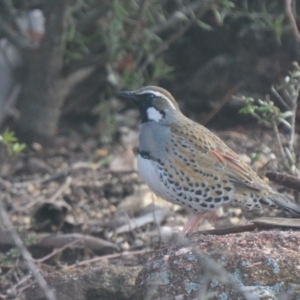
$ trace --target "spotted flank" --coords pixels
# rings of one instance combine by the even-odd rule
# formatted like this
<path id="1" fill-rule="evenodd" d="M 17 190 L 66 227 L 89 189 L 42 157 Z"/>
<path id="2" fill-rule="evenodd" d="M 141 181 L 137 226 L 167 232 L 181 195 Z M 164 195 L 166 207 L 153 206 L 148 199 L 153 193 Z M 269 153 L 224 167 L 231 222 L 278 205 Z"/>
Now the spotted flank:
<path id="1" fill-rule="evenodd" d="M 206 172 L 193 171 L 194 176 L 193 180 L 184 169 L 177 169 L 175 165 L 171 161 L 166 165 L 160 161 L 156 163 L 160 181 L 164 184 L 166 191 L 166 199 L 178 205 L 184 206 L 197 213 L 208 210 L 213 210 L 225 203 L 230 203 L 234 191 L 229 182 L 225 180 L 221 181 L 219 177 Z M 194 182 L 194 178 L 200 179 Z M 169 167 L 173 171 L 169 172 Z M 205 177 L 204 181 L 201 177 Z M 196 169 L 195 165 L 192 166 Z"/>

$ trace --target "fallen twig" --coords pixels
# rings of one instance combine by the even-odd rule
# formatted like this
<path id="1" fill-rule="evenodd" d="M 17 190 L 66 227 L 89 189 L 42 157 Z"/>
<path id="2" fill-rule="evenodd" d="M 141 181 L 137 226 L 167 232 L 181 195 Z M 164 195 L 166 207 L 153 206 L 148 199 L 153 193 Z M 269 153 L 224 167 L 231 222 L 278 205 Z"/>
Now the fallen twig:
<path id="1" fill-rule="evenodd" d="M 51 202 L 53 202 L 69 188 L 72 181 L 72 178 L 69 176 L 68 176 L 65 181 L 63 185 L 58 188 L 57 190 L 51 197 L 48 201 Z"/>
<path id="2" fill-rule="evenodd" d="M 57 249 L 58 248 L 56 248 L 49 254 L 39 259 L 35 259 L 33 260 L 37 263 L 41 263 L 47 260 L 55 255 L 72 246 L 79 242 L 79 240 L 75 240 L 71 242 L 62 247 Z"/>
<path id="3" fill-rule="evenodd" d="M 83 245 L 88 248 L 94 251 L 100 250 L 106 248 L 118 249 L 117 245 L 111 242 L 93 236 L 76 233 L 70 234 L 57 234 L 53 235 L 45 234 L 33 234 L 25 238 L 32 240 L 36 240 L 36 242 L 31 244 L 31 246 L 36 246 L 48 248 L 57 248 L 68 247 L 76 245 L 82 247 Z M 12 247 L 14 241 L 11 237 L 8 231 L 0 231 L 0 245 L 11 245 Z"/>
<path id="4" fill-rule="evenodd" d="M 3 224 L 6 226 L 13 239 L 15 244 L 19 249 L 21 252 L 22 256 L 33 276 L 37 282 L 44 293 L 47 300 L 56 300 L 56 297 L 53 292 L 49 287 L 47 283 L 44 278 L 39 271 L 35 263 L 33 262 L 32 257 L 30 253 L 25 247 L 23 242 L 18 234 L 15 229 L 7 213 L 3 203 L 3 198 L 4 197 L 0 196 L 0 213 Z"/>
<path id="5" fill-rule="evenodd" d="M 104 260 L 107 260 L 115 258 L 123 257 L 131 255 L 135 255 L 144 254 L 155 252 L 155 250 L 140 250 L 136 251 L 125 251 L 121 253 L 119 253 L 97 257 L 83 261 L 80 262 L 76 264 L 71 265 L 63 269 L 65 270 L 69 270 L 81 266 L 93 263 Z"/>
<path id="6" fill-rule="evenodd" d="M 284 228 L 295 228 L 300 229 L 300 219 L 284 218 L 263 217 L 262 217 L 251 220 L 257 227 L 264 228 L 271 228 L 277 227 Z"/>
<path id="7" fill-rule="evenodd" d="M 268 172 L 267 171 L 266 176 L 269 180 L 273 181 L 282 186 L 296 190 L 300 192 L 300 178 L 298 178 L 294 176 L 276 172 Z"/>
<path id="8" fill-rule="evenodd" d="M 208 230 L 196 232 L 193 235 L 207 234 L 212 235 L 222 235 L 238 233 L 244 232 L 253 231 L 257 228 L 257 225 L 253 224 L 247 224 L 249 225 L 237 226 L 233 226 L 225 228 L 221 228 Z"/>
<path id="9" fill-rule="evenodd" d="M 15 182 L 13 183 L 4 179 L 0 178 L 0 183 L 5 189 L 9 189 L 13 187 L 18 188 L 22 188 L 26 187 L 30 185 L 39 184 L 43 184 L 62 179 L 63 178 L 68 177 L 71 173 L 73 171 L 81 169 L 88 169 L 97 170 L 103 164 L 99 163 L 97 164 L 93 164 L 86 162 L 77 162 L 72 165 L 67 169 L 64 171 L 54 174 L 49 177 L 45 178 L 39 178 L 37 179 L 20 182 Z"/>

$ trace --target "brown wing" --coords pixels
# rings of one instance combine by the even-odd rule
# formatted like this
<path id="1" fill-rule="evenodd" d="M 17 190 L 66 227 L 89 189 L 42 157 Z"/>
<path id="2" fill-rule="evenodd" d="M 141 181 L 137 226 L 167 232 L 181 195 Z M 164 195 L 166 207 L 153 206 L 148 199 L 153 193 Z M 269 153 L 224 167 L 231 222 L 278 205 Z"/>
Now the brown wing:
<path id="1" fill-rule="evenodd" d="M 267 190 L 268 185 L 253 171 L 251 167 L 240 159 L 238 155 L 234 152 L 220 139 L 206 128 L 200 125 L 194 126 L 184 132 L 184 139 L 187 144 L 194 149 L 197 149 L 196 156 L 201 157 L 202 161 L 206 168 L 216 168 L 228 175 L 230 180 L 236 185 L 257 191 L 266 190 L 267 194 L 266 204 L 269 205 L 275 204 L 279 207 L 289 211 L 296 215 L 300 215 L 300 207 L 286 198 L 282 195 L 274 191 L 269 187 Z M 197 136 L 195 135 L 195 131 L 197 131 Z M 203 160 L 204 155 L 206 160 Z M 202 136 L 198 137 L 200 133 Z M 180 138 L 183 138 L 182 134 Z"/>
<path id="2" fill-rule="evenodd" d="M 253 177 L 254 171 L 244 162 L 232 151 L 228 152 L 223 152 L 220 148 L 216 148 L 207 152 L 217 163 L 221 165 L 225 172 L 229 175 L 230 179 L 240 186 L 244 186 L 256 190 L 260 190 L 264 187 L 260 183 L 253 180 Z M 259 176 L 255 174 L 257 176 L 254 176 L 256 178 Z"/>
<path id="3" fill-rule="evenodd" d="M 264 185 L 261 178 L 252 170 L 250 166 L 241 160 L 238 155 L 234 152 L 219 138 L 206 128 L 186 118 L 187 123 L 185 128 L 176 126 L 171 129 L 173 134 L 177 135 L 180 141 L 186 145 L 197 150 L 199 157 L 208 154 L 207 161 L 203 162 L 208 166 L 212 167 L 217 167 L 229 176 L 230 180 L 237 185 L 249 188 L 255 190 L 262 190 Z"/>

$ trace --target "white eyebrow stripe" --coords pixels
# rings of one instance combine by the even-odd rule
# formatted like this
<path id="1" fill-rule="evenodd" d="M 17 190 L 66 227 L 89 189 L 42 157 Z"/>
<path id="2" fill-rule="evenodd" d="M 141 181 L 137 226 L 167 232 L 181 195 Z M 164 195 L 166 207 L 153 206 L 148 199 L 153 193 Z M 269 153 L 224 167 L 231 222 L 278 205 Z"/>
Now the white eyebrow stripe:
<path id="1" fill-rule="evenodd" d="M 158 97 L 164 98 L 170 105 L 175 111 L 176 109 L 174 105 L 170 100 L 170 99 L 166 97 L 166 96 L 159 92 L 151 90 L 147 90 L 143 91 L 137 94 L 139 95 L 146 94 L 151 94 L 149 93 L 156 95 Z"/>

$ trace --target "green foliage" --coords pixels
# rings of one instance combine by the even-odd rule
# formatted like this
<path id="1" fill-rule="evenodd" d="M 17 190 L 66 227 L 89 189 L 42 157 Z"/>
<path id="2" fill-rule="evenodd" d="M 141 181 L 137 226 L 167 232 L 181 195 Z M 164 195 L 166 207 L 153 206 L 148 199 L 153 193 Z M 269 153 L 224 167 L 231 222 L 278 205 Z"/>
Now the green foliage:
<path id="1" fill-rule="evenodd" d="M 0 264 L 4 266 L 9 265 L 14 265 L 16 264 L 16 260 L 21 256 L 21 252 L 19 248 L 18 247 L 14 247 L 5 253 L 0 253 Z M 36 236 L 32 236 L 24 239 L 24 243 L 25 247 L 27 247 L 31 245 L 36 244 L 38 240 L 38 237 Z"/>
<path id="2" fill-rule="evenodd" d="M 0 135 L 0 142 L 1 142 L 5 145 L 8 150 L 10 154 L 18 154 L 22 152 L 25 148 L 27 146 L 23 143 L 18 143 L 18 141 L 16 137 L 14 132 L 7 129 L 6 129 L 2 135 Z"/>
<path id="3" fill-rule="evenodd" d="M 283 13 L 275 17 L 271 17 L 273 16 L 269 14 L 265 15 L 268 16 L 262 20 L 262 24 L 267 28 L 271 28 L 274 33 L 276 38 L 276 40 L 280 45 L 281 41 L 281 38 L 284 31 L 284 26 L 285 14 Z"/>
<path id="4" fill-rule="evenodd" d="M 92 53 L 91 48 L 96 43 L 98 43 L 101 37 L 99 31 L 92 31 L 88 33 L 88 34 L 79 28 L 77 28 L 81 26 L 78 24 L 81 20 L 85 18 L 87 12 L 91 9 L 96 8 L 94 0 L 77 0 L 70 10 L 69 14 L 70 14 L 68 27 L 65 33 L 65 39 L 67 46 L 64 54 L 65 56 L 64 61 L 66 65 L 76 61 L 82 60 Z"/>
<path id="5" fill-rule="evenodd" d="M 294 145 L 295 136 L 297 104 L 300 88 L 300 68 L 297 62 L 294 62 L 294 68 L 285 79 L 283 84 L 271 89 L 271 93 L 284 108 L 285 106 L 285 111 L 282 111 L 271 101 L 268 95 L 265 100 L 242 97 L 239 99 L 245 102 L 245 107 L 240 110 L 240 113 L 247 114 L 249 113 L 256 117 L 261 123 L 268 123 L 272 125 L 280 151 L 283 165 L 287 171 L 296 176 L 300 176 L 300 170 L 298 165 L 297 156 L 295 152 Z M 288 140 L 287 145 L 283 145 L 283 143 L 279 133 L 278 126 L 279 124 L 283 124 L 287 128 L 289 132 L 287 139 Z"/>
<path id="6" fill-rule="evenodd" d="M 127 1 L 113 0 L 108 18 L 108 26 L 102 30 L 102 35 L 105 45 L 109 52 L 108 64 L 111 70 L 115 70 L 119 75 L 119 79 L 118 86 L 130 86 L 137 87 L 156 80 L 169 77 L 172 70 L 165 62 L 161 55 L 156 56 L 152 55 L 157 51 L 164 41 L 156 34 L 148 29 L 157 24 L 160 19 L 165 19 L 162 6 L 158 1 L 152 1 L 144 12 L 140 13 L 139 1 Z M 143 25 L 137 18 L 143 18 Z M 150 69 L 147 67 L 151 65 Z"/>
<path id="7" fill-rule="evenodd" d="M 156 0 L 150 0 L 143 11 L 140 6 L 141 1 L 137 0 L 116 0 L 108 1 L 104 4 L 94 0 L 80 0 L 73 7 L 71 13 L 71 20 L 66 35 L 67 49 L 65 55 L 65 60 L 66 66 L 74 61 L 82 60 L 85 56 L 96 54 L 95 49 L 100 49 L 105 58 L 106 68 L 108 74 L 107 79 L 115 87 L 128 86 L 135 87 L 162 79 L 170 78 L 173 68 L 167 65 L 164 59 L 160 48 L 165 42 L 155 33 L 150 29 L 160 23 L 167 22 L 167 16 L 160 1 Z M 95 11 L 99 10 L 99 16 L 91 26 L 87 35 L 86 31 L 88 26 L 79 26 L 79 20 L 91 13 L 91 9 Z"/>
<path id="8" fill-rule="evenodd" d="M 67 50 L 65 56 L 65 66 L 70 66 L 75 62 L 83 61 L 87 58 L 102 59 L 99 64 L 106 73 L 105 80 L 109 83 L 102 91 L 101 101 L 108 98 L 110 88 L 117 90 L 124 87 L 134 89 L 144 85 L 157 83 L 160 79 L 172 79 L 173 69 L 166 61 L 165 52 L 170 46 L 169 41 L 180 37 L 182 28 L 188 24 L 196 24 L 204 30 L 213 30 L 218 26 L 229 25 L 228 29 L 232 30 L 231 26 L 234 21 L 247 23 L 247 26 L 241 26 L 239 37 L 247 37 L 248 30 L 253 30 L 255 37 L 261 38 L 261 44 L 264 36 L 262 32 L 272 32 L 271 37 L 280 43 L 287 24 L 282 4 L 277 1 L 241 0 L 216 0 L 212 6 L 211 12 L 213 17 L 203 19 L 208 21 L 214 19 L 208 25 L 197 14 L 196 6 L 198 1 L 175 1 L 171 10 L 165 1 L 153 0 L 144 1 L 140 0 L 113 0 L 109 1 L 87 0 L 77 0 L 72 7 L 68 29 L 66 33 Z M 263 120 L 273 121 L 288 124 L 289 112 L 281 113 L 273 103 L 267 99 L 254 101 L 244 99 L 246 106 L 240 113 L 255 113 Z M 105 103 L 97 108 L 101 118 L 107 122 L 106 128 L 107 132 L 114 132 L 112 113 Z"/>
<path id="9" fill-rule="evenodd" d="M 245 102 L 245 106 L 240 111 L 241 114 L 253 114 L 262 121 L 266 121 L 272 124 L 275 122 L 277 124 L 281 124 L 285 125 L 288 129 L 293 130 L 289 120 L 293 116 L 296 105 L 297 99 L 299 94 L 300 76 L 300 68 L 298 63 L 294 63 L 294 68 L 285 79 L 283 84 L 279 85 L 275 88 L 277 97 L 284 103 L 286 107 L 291 107 L 283 112 L 271 101 L 268 95 L 265 100 L 259 99 L 255 100 L 250 97 L 244 97 L 238 98 Z M 281 92 L 289 102 L 285 103 L 283 98 L 279 97 Z"/>
<path id="10" fill-rule="evenodd" d="M 116 124 L 113 112 L 111 111 L 111 107 L 108 102 L 103 99 L 102 99 L 93 112 L 98 114 L 100 118 L 102 124 L 101 129 L 101 140 L 102 142 L 106 142 L 111 141 L 106 139 L 111 139 L 111 138 L 116 130 Z M 103 94 L 101 98 L 104 98 Z"/>
<path id="11" fill-rule="evenodd" d="M 19 249 L 16 246 L 5 253 L 0 253 L 0 264 L 5 266 L 8 265 L 15 265 L 16 261 L 17 258 L 20 257 L 21 253 Z"/>
<path id="12" fill-rule="evenodd" d="M 253 98 L 249 97 L 243 97 L 239 98 L 247 104 L 239 111 L 242 114 L 254 114 L 258 117 L 261 122 L 265 122 L 266 121 L 270 123 L 276 122 L 277 124 L 282 123 L 286 125 L 287 127 L 291 128 L 290 124 L 285 120 L 293 115 L 291 111 L 280 112 L 282 111 L 276 106 L 274 104 L 268 97 L 264 100 L 259 99 L 255 101 Z"/>
<path id="13" fill-rule="evenodd" d="M 275 38 L 278 44 L 280 44 L 282 36 L 284 32 L 289 32 L 290 28 L 287 21 L 286 16 L 284 9 L 284 2 L 280 2 L 275 0 L 271 1 L 262 1 L 248 0 L 238 1 L 218 0 L 218 6 L 217 11 L 223 19 L 229 15 L 232 19 L 246 18 L 252 21 L 253 27 L 259 30 L 267 30 L 274 33 Z"/>

